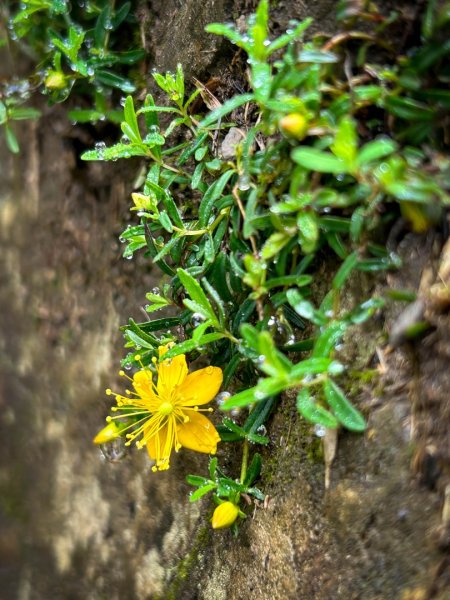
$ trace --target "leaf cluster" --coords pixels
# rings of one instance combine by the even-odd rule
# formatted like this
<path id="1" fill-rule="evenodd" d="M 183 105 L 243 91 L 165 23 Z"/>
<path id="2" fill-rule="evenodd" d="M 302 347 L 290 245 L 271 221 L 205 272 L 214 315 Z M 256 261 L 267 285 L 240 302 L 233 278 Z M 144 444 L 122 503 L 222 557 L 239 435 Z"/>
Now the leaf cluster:
<path id="1" fill-rule="evenodd" d="M 69 119 L 78 122 L 94 122 L 106 119 L 116 123 L 121 121 L 118 93 L 133 93 L 136 88 L 133 67 L 144 58 L 144 53 L 137 44 L 124 46 L 123 41 L 136 22 L 131 12 L 132 2 L 117 3 L 112 0 L 90 0 L 81 4 L 64 0 L 25 0 L 19 4 L 13 1 L 7 2 L 3 9 L 8 21 L 9 44 L 11 49 L 18 50 L 35 63 L 35 71 L 21 83 L 28 89 L 26 94 L 22 94 L 17 83 L 5 85 L 6 107 L 21 104 L 30 97 L 31 93 L 39 89 L 48 96 L 51 103 L 64 101 L 73 93 L 89 107 L 69 110 Z M 9 121 L 19 118 L 35 118 L 38 113 L 32 109 L 19 108 L 21 117 L 14 116 L 14 111 L 12 107 L 8 112 Z M 17 141 L 10 125 L 6 124 L 5 131 L 9 149 L 14 152 L 18 151 Z"/>
<path id="2" fill-rule="evenodd" d="M 130 95 L 126 100 L 121 128 L 126 140 L 108 148 L 103 146 L 84 153 L 84 160 L 113 160 L 135 156 L 150 160 L 142 190 L 132 196 L 140 223 L 122 233 L 127 258 L 141 248 L 166 276 L 160 291 L 147 294 L 149 314 L 164 309 L 169 316 L 123 327 L 128 347 L 133 349 L 124 362 L 132 365 L 136 351 L 147 365 L 161 343 L 175 342 L 166 357 L 184 353 L 207 354 L 211 362 L 223 368 L 225 386 L 234 392 L 222 409 L 264 405 L 286 389 L 297 389 L 297 409 L 309 422 L 334 428 L 340 425 L 359 432 L 365 428 L 364 418 L 346 397 L 342 387 L 335 380 L 345 369 L 333 356 L 347 328 L 361 323 L 383 305 L 383 299 L 371 298 L 344 314 L 340 309 L 340 291 L 354 271 L 380 271 L 400 266 L 399 258 L 373 242 L 373 236 L 395 218 L 398 207 L 418 232 L 432 225 L 448 203 L 448 163 L 440 153 L 447 139 L 439 113 L 447 104 L 442 65 L 446 51 L 436 51 L 443 18 L 431 2 L 427 15 L 431 22 L 424 45 L 413 50 L 406 60 L 389 53 L 385 40 L 385 21 L 369 34 L 352 29 L 329 40 L 320 35 L 302 40 L 311 20 L 296 23 L 280 38 L 270 39 L 267 0 L 262 0 L 243 34 L 231 25 L 210 24 L 206 31 L 225 36 L 249 55 L 249 91 L 233 97 L 204 117 L 189 112 L 199 90 L 186 97 L 181 65 L 175 74 L 154 74 L 155 83 L 167 94 L 168 106 L 156 106 L 151 94 L 137 111 Z M 321 300 L 313 299 L 318 256 L 331 252 L 340 264 L 327 294 Z M 243 136 L 230 160 L 215 150 L 215 138 L 223 139 L 231 126 L 239 125 Z M 248 430 L 225 417 L 221 431 L 223 438 L 250 439 Z M 346 43 L 359 44 L 351 75 L 348 71 Z M 367 61 L 371 48 L 378 48 L 385 58 L 382 66 Z M 172 145 L 170 136 L 183 130 L 185 142 Z M 174 117 L 164 130 L 158 118 L 161 113 Z M 250 106 L 256 107 L 256 118 L 244 119 Z"/>

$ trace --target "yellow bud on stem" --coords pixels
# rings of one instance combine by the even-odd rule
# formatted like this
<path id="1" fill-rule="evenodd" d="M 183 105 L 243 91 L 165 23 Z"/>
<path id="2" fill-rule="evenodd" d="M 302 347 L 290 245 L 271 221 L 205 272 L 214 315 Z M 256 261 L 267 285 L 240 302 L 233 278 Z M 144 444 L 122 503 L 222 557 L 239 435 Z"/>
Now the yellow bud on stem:
<path id="1" fill-rule="evenodd" d="M 103 429 L 99 431 L 93 440 L 93 443 L 98 445 L 107 443 L 115 439 L 120 436 L 120 429 L 115 422 L 109 422 Z"/>
<path id="2" fill-rule="evenodd" d="M 213 514 L 212 521 L 212 525 L 213 529 L 220 529 L 230 527 L 235 521 L 239 513 L 239 509 L 233 502 L 227 501 L 219 505 L 215 510 Z"/>
<path id="3" fill-rule="evenodd" d="M 302 114 L 298 113 L 290 113 L 281 118 L 279 123 L 282 130 L 285 133 L 300 140 L 304 138 L 308 128 L 308 123 L 306 119 Z"/>
<path id="4" fill-rule="evenodd" d="M 63 72 L 59 71 L 49 71 L 49 72 L 43 84 L 49 89 L 54 90 L 60 90 L 66 88 L 66 78 Z"/>

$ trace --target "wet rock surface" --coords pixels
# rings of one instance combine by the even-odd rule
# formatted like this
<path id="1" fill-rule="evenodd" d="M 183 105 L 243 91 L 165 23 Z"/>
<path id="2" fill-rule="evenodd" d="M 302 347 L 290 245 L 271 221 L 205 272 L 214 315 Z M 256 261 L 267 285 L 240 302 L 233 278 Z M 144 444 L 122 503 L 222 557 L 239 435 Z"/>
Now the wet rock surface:
<path id="1" fill-rule="evenodd" d="M 119 452 L 106 461 L 91 442 L 109 407 L 103 389 L 123 385 L 117 374 L 123 343 L 117 327 L 130 316 L 143 321 L 144 294 L 159 282 L 144 261 L 123 261 L 117 237 L 127 218 L 134 167 L 98 163 L 79 165 L 79 142 L 61 110 L 53 107 L 38 125 L 22 125 L 23 153 L 15 159 L 0 145 L 0 430 L 3 443 L 0 459 L 0 578 L 3 597 L 36 600 L 51 598 L 139 600 L 167 598 L 186 600 L 265 599 L 445 600 L 448 596 L 448 526 L 442 517 L 449 477 L 449 309 L 433 303 L 426 291 L 439 283 L 444 237 L 405 235 L 397 249 L 405 264 L 400 271 L 375 280 L 355 280 L 350 284 L 349 303 L 373 291 L 382 296 L 388 288 L 417 290 L 431 328 L 426 336 L 386 352 L 386 342 L 406 304 L 391 305 L 373 321 L 347 337 L 343 353 L 355 372 L 370 368 L 378 371 L 372 378 L 356 377 L 349 392 L 368 419 L 368 431 L 362 436 L 340 432 L 328 491 L 325 487 L 322 443 L 296 413 L 294 397 L 285 396 L 267 428 L 271 443 L 264 452 L 264 468 L 259 486 L 271 497 L 267 506 L 251 506 L 237 539 L 228 531 L 211 533 L 206 505 L 189 504 L 185 473 L 204 473 L 208 458 L 182 451 L 168 472 L 153 474 L 145 452 Z M 158 70 L 173 69 L 181 61 L 190 77 L 218 75 L 233 58 L 236 49 L 203 32 L 206 22 L 236 20 L 252 11 L 256 2 L 208 1 L 204 2 L 141 2 L 144 43 Z M 330 31 L 334 24 L 334 2 L 278 2 L 274 10 L 274 32 L 286 28 L 290 18 L 315 17 L 321 28 Z M 230 469 L 240 458 L 225 444 L 219 451 L 220 462 Z"/>

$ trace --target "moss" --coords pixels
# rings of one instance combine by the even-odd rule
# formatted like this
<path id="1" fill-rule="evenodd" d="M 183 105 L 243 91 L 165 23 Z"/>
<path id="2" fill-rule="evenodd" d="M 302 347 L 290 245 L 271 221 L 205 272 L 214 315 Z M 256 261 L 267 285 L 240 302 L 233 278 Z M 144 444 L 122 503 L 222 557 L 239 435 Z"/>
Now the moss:
<path id="1" fill-rule="evenodd" d="M 190 551 L 185 557 L 180 560 L 174 569 L 175 573 L 168 587 L 165 591 L 164 596 L 165 600 L 177 600 L 182 585 L 189 577 L 201 558 L 201 551 L 207 547 L 211 539 L 211 528 L 207 525 L 203 525 L 198 531 Z"/>

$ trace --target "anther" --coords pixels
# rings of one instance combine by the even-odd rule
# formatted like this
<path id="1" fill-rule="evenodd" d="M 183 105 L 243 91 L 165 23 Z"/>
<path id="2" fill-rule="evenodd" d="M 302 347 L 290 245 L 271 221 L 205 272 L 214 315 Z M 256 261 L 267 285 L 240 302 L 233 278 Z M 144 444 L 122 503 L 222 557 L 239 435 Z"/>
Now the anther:
<path id="1" fill-rule="evenodd" d="M 105 391 L 106 395 L 112 395 L 112 390 L 109 388 L 108 387 Z"/>

